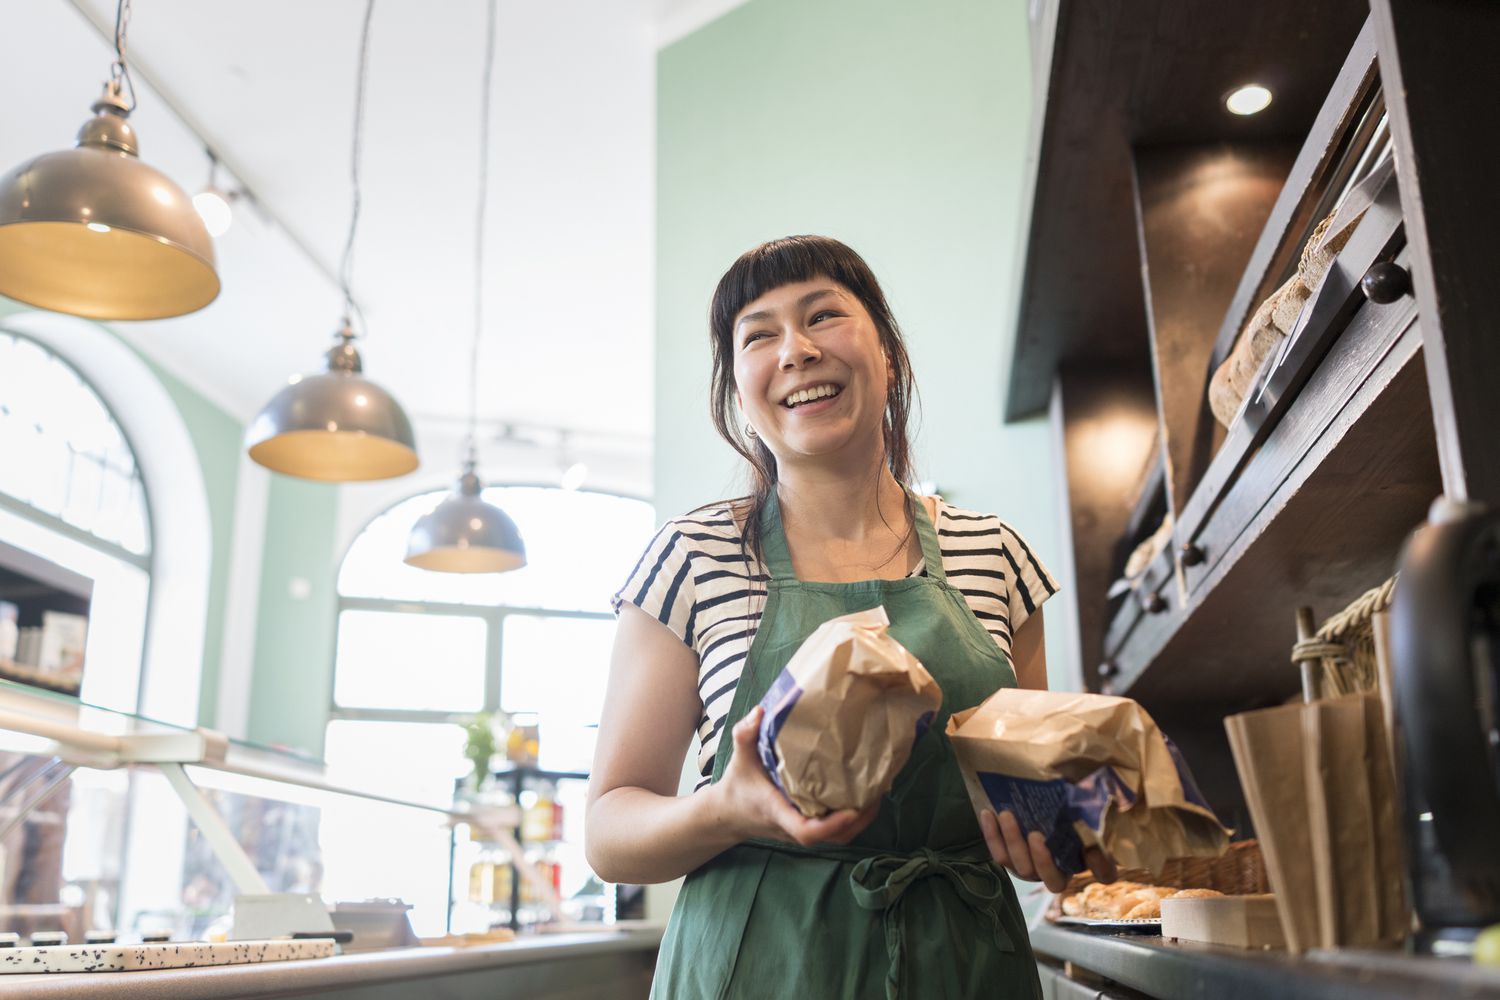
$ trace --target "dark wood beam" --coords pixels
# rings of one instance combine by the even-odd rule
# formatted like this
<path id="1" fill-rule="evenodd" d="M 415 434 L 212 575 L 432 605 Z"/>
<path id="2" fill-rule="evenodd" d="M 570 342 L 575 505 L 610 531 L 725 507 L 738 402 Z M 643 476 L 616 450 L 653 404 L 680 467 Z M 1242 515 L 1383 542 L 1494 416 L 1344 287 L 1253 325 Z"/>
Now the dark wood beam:
<path id="1" fill-rule="evenodd" d="M 1397 173 L 1410 253 L 1410 269 L 1421 320 L 1426 369 L 1444 491 L 1451 499 L 1476 499 L 1493 507 L 1500 506 L 1500 343 L 1495 320 L 1495 241 L 1500 232 L 1500 186 L 1494 173 L 1500 154 L 1500 5 L 1484 0 L 1371 0 L 1381 74 L 1396 152 Z"/>

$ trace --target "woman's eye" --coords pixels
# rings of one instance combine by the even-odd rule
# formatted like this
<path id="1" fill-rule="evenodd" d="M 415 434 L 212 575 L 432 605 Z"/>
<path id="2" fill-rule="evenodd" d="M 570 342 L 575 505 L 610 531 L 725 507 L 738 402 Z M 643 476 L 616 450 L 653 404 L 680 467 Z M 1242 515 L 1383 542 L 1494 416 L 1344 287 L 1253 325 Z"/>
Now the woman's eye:
<path id="1" fill-rule="evenodd" d="M 769 336 L 769 334 L 763 331 L 748 333 L 743 340 L 742 346 L 748 346 L 755 341 Z"/>
<path id="2" fill-rule="evenodd" d="M 836 312 L 829 310 L 823 310 L 814 314 L 811 319 L 811 324 L 816 324 L 824 319 L 834 317 L 838 315 Z"/>

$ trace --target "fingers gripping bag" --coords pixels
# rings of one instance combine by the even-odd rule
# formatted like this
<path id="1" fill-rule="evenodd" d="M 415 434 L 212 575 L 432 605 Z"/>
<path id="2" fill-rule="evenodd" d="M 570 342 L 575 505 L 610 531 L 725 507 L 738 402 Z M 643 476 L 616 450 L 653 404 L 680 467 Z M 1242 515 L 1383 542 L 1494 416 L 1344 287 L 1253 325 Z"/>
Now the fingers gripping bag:
<path id="1" fill-rule="evenodd" d="M 951 716 L 947 730 L 975 810 L 1012 811 L 1024 833 L 1040 830 L 1059 870 L 1070 875 L 1085 869 L 1084 852 L 1088 846 L 1102 846 L 1120 865 L 1160 871 L 1165 861 L 1180 857 L 1217 857 L 1227 850 L 1229 831 L 1220 824 L 1197 787 L 1182 755 L 1142 707 L 1131 699 L 1094 694 L 1001 689 L 977 707 Z"/>
<path id="2" fill-rule="evenodd" d="M 772 780 L 804 816 L 814 817 L 842 809 L 864 809 L 889 791 L 917 741 L 927 730 L 941 703 L 940 687 L 914 655 L 888 634 L 889 620 L 883 607 L 834 618 L 822 624 L 805 639 L 760 702 L 764 711 L 758 735 L 758 753 Z"/>

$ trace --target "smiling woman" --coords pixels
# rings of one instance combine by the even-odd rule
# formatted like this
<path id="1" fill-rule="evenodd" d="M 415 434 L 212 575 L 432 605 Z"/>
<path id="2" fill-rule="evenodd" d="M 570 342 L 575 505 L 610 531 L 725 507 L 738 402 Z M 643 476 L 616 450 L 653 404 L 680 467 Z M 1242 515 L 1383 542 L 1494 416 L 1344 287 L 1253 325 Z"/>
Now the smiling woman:
<path id="1" fill-rule="evenodd" d="M 653 997 L 780 995 L 799 990 L 821 996 L 1036 996 L 1040 986 L 1013 888 L 999 865 L 1030 879 L 1040 870 L 1024 856 L 1047 853 L 1040 841 L 1011 851 L 987 846 L 942 728 L 949 714 L 976 705 L 999 688 L 1042 679 L 1040 606 L 1057 586 L 1023 540 L 999 519 L 915 494 L 907 421 L 915 387 L 903 339 L 877 282 L 862 259 L 842 243 L 822 237 L 793 237 L 758 246 L 739 258 L 719 282 L 710 312 L 714 364 L 711 414 L 718 431 L 751 465 L 751 493 L 669 521 L 653 539 L 614 600 L 619 622 L 593 770 L 586 835 L 590 861 L 604 879 L 649 883 L 688 875 L 662 947 Z M 805 638 L 831 617 L 882 606 L 894 637 L 925 665 L 943 690 L 942 711 L 917 741 L 891 792 L 867 810 L 804 817 L 772 783 L 755 751 L 762 711 L 756 707 Z M 677 766 L 696 729 L 700 779 L 693 795 L 677 796 Z"/>
<path id="2" fill-rule="evenodd" d="M 809 318 L 827 324 L 841 318 L 847 331 L 851 307 L 858 306 L 877 337 L 886 370 L 883 418 L 878 425 L 886 463 L 897 483 L 911 482 L 914 477 L 908 421 L 916 391 L 909 358 L 896 321 L 872 272 L 856 253 L 838 241 L 802 236 L 773 241 L 742 255 L 721 279 L 714 296 L 710 317 L 713 369 L 710 407 L 712 420 L 720 435 L 750 463 L 753 480 L 745 536 L 751 551 L 760 554 L 759 514 L 777 481 L 776 457 L 766 443 L 746 434 L 734 416 L 743 406 L 740 354 L 749 354 L 740 338 L 762 333 L 771 338 L 773 305 L 741 315 L 748 306 L 773 291 L 778 299 L 795 296 L 794 314 L 821 304 L 835 304 L 840 308 L 816 311 Z"/>

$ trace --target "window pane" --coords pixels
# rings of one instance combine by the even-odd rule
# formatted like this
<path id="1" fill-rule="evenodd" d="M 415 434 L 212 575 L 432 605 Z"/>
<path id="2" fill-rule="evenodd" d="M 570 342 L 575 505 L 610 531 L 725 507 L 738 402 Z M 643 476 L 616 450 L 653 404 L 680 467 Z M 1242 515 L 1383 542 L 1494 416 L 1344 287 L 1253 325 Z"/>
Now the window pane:
<path id="1" fill-rule="evenodd" d="M 0 448 L 7 460 L 0 467 L 0 490 L 93 534 L 144 556 L 150 549 L 145 503 L 133 454 L 103 401 L 72 367 L 39 344 L 1 331 L 0 336 Z"/>
<path id="2" fill-rule="evenodd" d="M 481 617 L 356 610 L 345 610 L 339 617 L 334 698 L 337 705 L 349 707 L 460 711 L 479 711 L 483 706 L 487 624 Z"/>
<path id="3" fill-rule="evenodd" d="M 409 916 L 418 936 L 438 936 L 446 927 L 449 868 L 449 834 L 441 816 L 337 795 L 324 809 L 320 833 L 324 866 L 323 896 L 328 901 L 396 897 L 414 906 Z M 464 734 L 459 725 L 334 721 L 327 726 L 325 752 L 330 782 L 368 785 L 370 776 L 380 774 L 384 790 L 393 796 L 444 802 L 452 798 L 455 780 L 469 771 L 469 763 L 463 758 Z"/>
<path id="4" fill-rule="evenodd" d="M 447 494 L 439 491 L 402 501 L 371 522 L 352 545 L 340 571 L 339 592 L 344 595 L 404 600 L 610 612 L 609 599 L 628 574 L 650 536 L 654 521 L 653 507 L 643 501 L 598 493 L 537 487 L 489 487 L 483 499 L 504 509 L 516 522 L 527 550 L 528 566 L 505 574 L 452 574 L 426 571 L 403 564 L 406 542 L 415 520 L 432 510 Z"/>
<path id="5" fill-rule="evenodd" d="M 612 619 L 575 619 L 512 614 L 504 618 L 501 675 L 501 707 L 508 712 L 535 712 L 540 716 L 541 766 L 553 770 L 587 770 L 591 764 L 596 728 L 600 718 L 615 624 Z"/>

